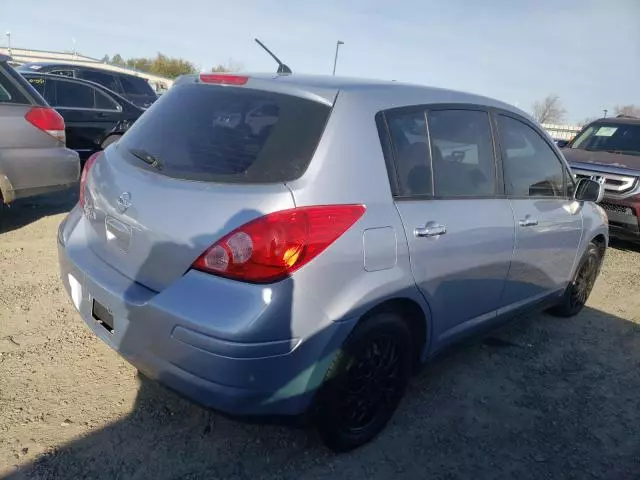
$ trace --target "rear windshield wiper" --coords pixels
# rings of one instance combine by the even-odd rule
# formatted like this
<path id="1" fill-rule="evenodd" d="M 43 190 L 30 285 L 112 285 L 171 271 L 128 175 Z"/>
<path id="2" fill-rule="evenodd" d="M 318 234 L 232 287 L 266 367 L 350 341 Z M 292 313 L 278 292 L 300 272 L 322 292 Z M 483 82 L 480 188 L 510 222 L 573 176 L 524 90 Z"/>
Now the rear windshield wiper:
<path id="1" fill-rule="evenodd" d="M 163 164 L 159 159 L 148 152 L 144 150 L 140 149 L 129 149 L 129 152 L 136 157 L 152 167 L 158 170 L 162 170 Z"/>

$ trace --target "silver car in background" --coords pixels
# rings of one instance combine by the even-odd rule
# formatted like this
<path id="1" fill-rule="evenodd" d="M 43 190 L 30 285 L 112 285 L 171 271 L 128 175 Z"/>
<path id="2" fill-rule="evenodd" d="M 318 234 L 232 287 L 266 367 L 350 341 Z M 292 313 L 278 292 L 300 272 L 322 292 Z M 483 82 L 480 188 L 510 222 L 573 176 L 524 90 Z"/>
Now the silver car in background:
<path id="1" fill-rule="evenodd" d="M 238 416 L 309 415 L 329 448 L 343 452 L 369 441 L 384 427 L 398 405 L 413 369 L 452 343 L 532 307 L 549 308 L 558 315 L 571 317 L 582 309 L 599 272 L 609 237 L 604 213 L 595 203 L 602 195 L 601 185 L 586 178 L 576 184 L 561 154 L 546 133 L 524 113 L 504 103 L 471 94 L 404 84 L 320 77 L 259 75 L 203 74 L 183 77 L 144 114 L 119 142 L 88 160 L 82 175 L 80 201 L 60 227 L 58 238 L 62 282 L 86 324 L 104 341 L 145 374 L 205 406 Z"/>
<path id="2" fill-rule="evenodd" d="M 65 189 L 78 182 L 80 171 L 80 166 L 78 154 L 65 147 L 65 124 L 61 116 L 51 108 L 32 86 L 8 64 L 9 57 L 0 54 L 0 205 L 10 203 L 18 199 Z"/>

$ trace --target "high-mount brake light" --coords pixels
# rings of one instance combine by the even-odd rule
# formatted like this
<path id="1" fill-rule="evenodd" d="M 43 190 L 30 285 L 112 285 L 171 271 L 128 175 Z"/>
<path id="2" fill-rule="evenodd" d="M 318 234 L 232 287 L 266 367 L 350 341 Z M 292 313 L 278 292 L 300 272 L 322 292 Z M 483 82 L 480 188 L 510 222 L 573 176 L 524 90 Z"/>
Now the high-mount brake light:
<path id="1" fill-rule="evenodd" d="M 206 83 L 228 85 L 245 85 L 249 78 L 248 76 L 228 74 L 222 74 L 214 73 L 208 74 L 204 73 L 199 76 L 201 82 Z"/>

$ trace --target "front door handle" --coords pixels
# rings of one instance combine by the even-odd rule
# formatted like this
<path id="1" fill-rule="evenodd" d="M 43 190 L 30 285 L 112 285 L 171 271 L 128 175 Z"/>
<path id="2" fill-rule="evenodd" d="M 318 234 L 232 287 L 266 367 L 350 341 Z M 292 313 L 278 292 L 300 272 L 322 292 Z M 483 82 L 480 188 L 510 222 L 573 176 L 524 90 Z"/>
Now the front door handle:
<path id="1" fill-rule="evenodd" d="M 446 226 L 429 222 L 423 227 L 416 227 L 413 234 L 417 237 L 431 237 L 443 235 L 447 233 L 447 229 Z"/>
<path id="2" fill-rule="evenodd" d="M 520 220 L 519 223 L 520 226 L 523 227 L 535 226 L 538 225 L 538 220 L 530 217 L 526 215 L 525 219 Z"/>

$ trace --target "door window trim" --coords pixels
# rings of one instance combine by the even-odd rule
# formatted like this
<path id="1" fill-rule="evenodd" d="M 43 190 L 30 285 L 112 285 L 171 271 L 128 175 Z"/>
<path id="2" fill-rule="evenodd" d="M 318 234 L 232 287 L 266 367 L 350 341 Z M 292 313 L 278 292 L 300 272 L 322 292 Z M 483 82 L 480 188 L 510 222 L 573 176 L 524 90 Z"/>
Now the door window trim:
<path id="1" fill-rule="evenodd" d="M 431 104 L 419 104 L 392 108 L 381 111 L 376 114 L 376 121 L 381 142 L 393 198 L 397 201 L 453 200 L 463 200 L 486 199 L 505 198 L 504 184 L 501 159 L 496 129 L 493 123 L 492 108 L 484 105 L 468 103 L 435 103 Z M 429 113 L 436 111 L 452 111 L 450 110 L 467 111 L 478 111 L 486 113 L 489 126 L 492 144 L 494 179 L 494 193 L 490 195 L 446 196 L 435 196 L 435 176 L 433 172 L 433 167 L 431 151 L 432 146 L 431 133 L 429 127 Z M 429 150 L 428 163 L 431 174 L 431 188 L 432 194 L 412 195 L 402 195 L 397 170 L 397 160 L 390 130 L 388 126 L 387 115 L 392 114 L 409 114 L 423 112 L 425 117 L 427 141 Z"/>
<path id="2" fill-rule="evenodd" d="M 515 113 L 507 110 L 492 107 L 491 111 L 492 123 L 495 129 L 494 142 L 499 146 L 499 165 L 502 176 L 502 182 L 501 186 L 505 197 L 511 199 L 550 199 L 573 200 L 573 196 L 568 196 L 568 186 L 567 179 L 574 179 L 571 170 L 563 157 L 558 153 L 557 148 L 547 137 L 543 130 L 526 118 Z M 563 196 L 526 195 L 513 195 L 507 194 L 506 185 L 504 177 L 504 163 L 506 156 L 506 150 L 503 146 L 500 140 L 500 133 L 498 125 L 498 116 L 508 117 L 525 125 L 532 129 L 549 147 L 556 159 L 559 163 L 563 172 Z M 573 183 L 575 192 L 575 181 Z"/>

